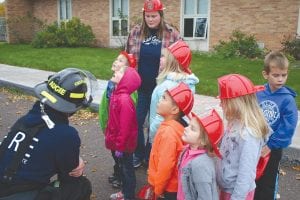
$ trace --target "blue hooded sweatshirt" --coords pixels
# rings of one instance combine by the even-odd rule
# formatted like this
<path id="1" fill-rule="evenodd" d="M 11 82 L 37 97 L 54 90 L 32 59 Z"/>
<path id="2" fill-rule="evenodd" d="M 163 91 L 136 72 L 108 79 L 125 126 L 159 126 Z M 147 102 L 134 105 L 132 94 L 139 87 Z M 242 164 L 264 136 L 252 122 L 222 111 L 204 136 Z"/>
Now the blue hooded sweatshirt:
<path id="1" fill-rule="evenodd" d="M 14 178 L 14 183 L 26 183 L 31 182 L 35 183 L 46 184 L 50 182 L 50 179 L 53 175 L 58 174 L 60 181 L 71 181 L 76 179 L 75 177 L 71 177 L 67 174 L 77 167 L 79 163 L 80 139 L 78 133 L 75 128 L 69 126 L 68 117 L 64 114 L 54 110 L 45 105 L 45 110 L 49 117 L 55 124 L 54 128 L 50 129 L 46 126 L 37 133 L 31 144 L 32 148 L 28 148 L 26 152 L 27 156 L 25 156 Z M 36 102 L 31 110 L 26 115 L 21 118 L 22 123 L 29 127 L 34 126 L 43 122 L 40 109 L 39 102 Z M 13 142 L 9 146 L 4 155 L 3 159 L 0 160 L 0 183 L 3 176 L 4 169 L 10 164 L 12 157 L 18 149 L 17 142 Z"/>
<path id="2" fill-rule="evenodd" d="M 171 89 L 178 85 L 179 85 L 180 82 L 187 84 L 194 94 L 195 92 L 195 86 L 199 81 L 199 79 L 193 74 L 191 74 L 184 76 L 174 72 L 170 72 L 161 83 L 156 86 L 152 94 L 150 107 L 149 124 L 150 122 L 149 141 L 151 143 L 153 143 L 155 135 L 163 119 L 156 111 L 158 102 L 163 95 L 166 90 Z"/>
<path id="3" fill-rule="evenodd" d="M 295 100 L 296 94 L 293 90 L 285 86 L 284 86 L 273 92 L 272 92 L 268 83 L 264 85 L 267 88 L 263 91 L 257 93 L 257 97 L 261 108 L 262 108 L 264 115 L 268 123 L 272 127 L 273 132 L 269 138 L 267 145 L 270 149 L 279 149 L 288 147 L 291 143 L 292 137 L 295 131 L 297 123 L 298 117 L 298 112 Z"/>

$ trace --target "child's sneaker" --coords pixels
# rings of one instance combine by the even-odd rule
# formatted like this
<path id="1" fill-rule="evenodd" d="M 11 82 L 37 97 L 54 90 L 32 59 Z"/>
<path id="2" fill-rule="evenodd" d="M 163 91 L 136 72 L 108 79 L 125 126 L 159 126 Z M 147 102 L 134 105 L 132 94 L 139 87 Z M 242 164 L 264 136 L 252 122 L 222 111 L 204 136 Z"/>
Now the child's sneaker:
<path id="1" fill-rule="evenodd" d="M 124 200 L 124 196 L 122 192 L 121 191 L 117 193 L 115 193 L 110 195 L 110 200 Z"/>
<path id="2" fill-rule="evenodd" d="M 116 176 L 112 175 L 108 177 L 108 182 L 111 183 L 116 180 L 117 180 Z"/>
<path id="3" fill-rule="evenodd" d="M 138 158 L 137 157 L 133 157 L 133 164 L 134 168 L 138 168 L 142 165 L 142 161 Z"/>
<path id="4" fill-rule="evenodd" d="M 113 187 L 118 189 L 121 188 L 121 181 L 117 179 L 116 179 L 111 183 Z"/>

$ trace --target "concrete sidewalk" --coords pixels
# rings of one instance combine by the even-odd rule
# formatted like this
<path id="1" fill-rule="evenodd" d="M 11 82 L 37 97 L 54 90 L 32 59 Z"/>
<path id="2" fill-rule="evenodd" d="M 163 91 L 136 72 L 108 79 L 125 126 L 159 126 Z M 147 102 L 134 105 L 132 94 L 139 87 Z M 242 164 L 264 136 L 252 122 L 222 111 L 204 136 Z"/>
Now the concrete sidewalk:
<path id="1" fill-rule="evenodd" d="M 37 84 L 47 80 L 48 76 L 55 73 L 53 72 L 40 70 L 28 68 L 12 66 L 3 64 L 0 64 L 0 86 L 8 86 L 18 88 L 27 93 L 33 94 L 33 87 Z M 214 97 L 207 96 L 195 94 L 195 101 L 193 109 L 194 112 L 201 116 L 208 113 L 214 107 L 218 112 L 222 112 L 219 106 L 219 100 Z M 102 80 L 98 80 L 99 85 L 96 97 L 93 101 L 91 107 L 96 110 L 98 109 L 100 100 L 105 89 L 108 81 Z M 290 147 L 295 148 L 300 150 L 300 123 L 298 119 L 297 129 Z M 300 118 L 300 113 L 298 110 L 298 118 Z"/>

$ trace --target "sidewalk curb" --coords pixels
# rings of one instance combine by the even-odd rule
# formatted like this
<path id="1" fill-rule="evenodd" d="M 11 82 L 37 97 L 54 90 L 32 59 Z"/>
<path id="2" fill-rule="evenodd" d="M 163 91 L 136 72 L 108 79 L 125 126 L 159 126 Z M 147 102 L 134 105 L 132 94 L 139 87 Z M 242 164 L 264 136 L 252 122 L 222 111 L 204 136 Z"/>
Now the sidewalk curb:
<path id="1" fill-rule="evenodd" d="M 11 66 L 11 65 L 0 64 L 0 86 L 10 87 L 17 88 L 24 92 L 34 96 L 33 88 L 37 84 L 47 80 L 48 76 L 54 74 L 55 72 L 41 70 L 22 67 Z M 214 97 L 207 96 L 195 94 L 195 98 L 194 103 L 193 110 L 197 115 L 201 116 L 205 115 L 209 113 L 211 109 L 216 109 L 222 117 L 222 110 L 219 105 L 219 100 Z M 98 111 L 100 101 L 103 93 L 106 88 L 107 84 L 107 80 L 98 80 L 99 87 L 96 93 L 97 94 L 95 98 L 92 102 L 90 106 L 92 110 Z M 298 121 L 297 128 L 294 135 L 292 144 L 288 147 L 293 148 L 300 149 L 300 111 L 298 111 Z"/>

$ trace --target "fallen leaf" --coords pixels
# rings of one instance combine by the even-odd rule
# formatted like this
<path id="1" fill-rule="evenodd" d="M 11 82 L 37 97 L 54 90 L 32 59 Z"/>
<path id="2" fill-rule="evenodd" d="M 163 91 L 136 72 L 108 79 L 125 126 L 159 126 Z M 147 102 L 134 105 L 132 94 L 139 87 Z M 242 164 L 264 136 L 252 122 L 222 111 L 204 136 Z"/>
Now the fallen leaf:
<path id="1" fill-rule="evenodd" d="M 90 200 L 94 200 L 98 197 L 94 194 L 93 194 L 90 196 Z"/>
<path id="2" fill-rule="evenodd" d="M 279 173 L 280 175 L 285 176 L 286 174 L 286 172 L 281 169 L 280 168 Z"/>
<path id="3" fill-rule="evenodd" d="M 300 171 L 300 166 L 293 166 L 292 168 L 297 171 Z"/>

